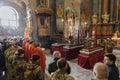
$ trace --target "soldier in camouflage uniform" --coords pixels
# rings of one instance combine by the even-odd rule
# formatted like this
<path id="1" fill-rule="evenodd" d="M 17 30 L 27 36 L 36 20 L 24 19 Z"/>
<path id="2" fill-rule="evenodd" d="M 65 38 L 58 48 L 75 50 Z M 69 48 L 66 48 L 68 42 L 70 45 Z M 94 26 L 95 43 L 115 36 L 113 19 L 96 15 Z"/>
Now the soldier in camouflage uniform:
<path id="1" fill-rule="evenodd" d="M 14 46 L 10 45 L 12 46 L 5 51 L 6 64 L 7 72 L 7 76 L 8 80 L 13 80 L 13 75 L 14 77 L 13 72 L 13 67 L 15 66 L 12 66 L 12 62 L 14 57 L 16 56 L 14 55 L 18 48 Z"/>
<path id="2" fill-rule="evenodd" d="M 11 45 L 9 45 L 9 48 L 5 51 L 6 52 L 4 53 L 6 58 L 7 60 L 10 54 L 12 49 L 13 49 L 13 46 Z"/>
<path id="3" fill-rule="evenodd" d="M 39 65 L 39 61 L 40 57 L 39 55 L 33 55 L 31 59 L 31 62 L 27 64 L 27 68 L 24 74 L 24 80 L 44 80 L 44 73 Z M 28 76 L 27 70 L 29 70 L 33 73 L 30 73 Z"/>
<path id="4" fill-rule="evenodd" d="M 108 38 L 107 41 L 107 53 L 112 53 L 113 49 L 115 45 L 114 41 L 112 39 Z"/>
<path id="5" fill-rule="evenodd" d="M 67 67 L 67 63 L 66 60 L 61 58 L 61 59 L 58 60 L 57 65 L 59 69 L 51 74 L 50 77 L 50 79 L 48 80 L 75 80 L 75 79 L 67 74 L 66 70 L 68 66 Z"/>
<path id="6" fill-rule="evenodd" d="M 14 65 L 13 73 L 15 80 L 24 80 L 24 76 L 23 78 L 24 74 L 25 69 L 26 71 L 26 63 L 24 59 L 25 51 L 22 49 L 18 49 L 17 53 L 14 55 L 17 55 L 13 58 L 12 65 L 13 67 Z"/>
<path id="7" fill-rule="evenodd" d="M 105 48 L 106 44 L 106 40 L 105 39 L 101 39 L 99 45 L 100 46 Z"/>

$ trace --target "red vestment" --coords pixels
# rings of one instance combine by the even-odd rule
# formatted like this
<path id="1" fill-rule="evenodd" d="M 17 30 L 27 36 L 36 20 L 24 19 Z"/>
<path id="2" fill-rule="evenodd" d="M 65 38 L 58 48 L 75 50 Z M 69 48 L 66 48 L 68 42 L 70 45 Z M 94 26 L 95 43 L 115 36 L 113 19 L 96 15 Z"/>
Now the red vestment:
<path id="1" fill-rule="evenodd" d="M 35 53 L 39 55 L 40 57 L 40 61 L 39 65 L 41 66 L 42 70 L 45 70 L 46 66 L 45 62 L 46 60 L 46 56 L 40 47 L 36 47 L 38 48 L 35 48 Z"/>
<path id="2" fill-rule="evenodd" d="M 24 40 L 22 44 L 22 47 L 25 51 L 25 46 L 27 42 L 27 41 Z"/>
<path id="3" fill-rule="evenodd" d="M 29 54 L 28 56 L 29 52 L 29 49 L 28 51 L 29 45 L 28 41 L 25 46 L 25 54 L 26 52 L 25 56 L 25 60 L 28 61 L 29 60 L 28 58 Z"/>
<path id="4" fill-rule="evenodd" d="M 33 44 L 30 44 L 28 50 L 28 60 L 30 60 L 30 59 L 35 52 L 35 50 L 34 52 L 35 48 Z"/>

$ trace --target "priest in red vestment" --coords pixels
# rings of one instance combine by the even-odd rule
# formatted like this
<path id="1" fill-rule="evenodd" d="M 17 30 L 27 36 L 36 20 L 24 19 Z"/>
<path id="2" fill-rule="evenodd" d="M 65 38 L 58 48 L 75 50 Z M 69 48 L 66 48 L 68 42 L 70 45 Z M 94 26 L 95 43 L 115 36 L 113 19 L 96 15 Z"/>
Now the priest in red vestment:
<path id="1" fill-rule="evenodd" d="M 28 58 L 29 54 L 28 56 L 29 52 L 28 50 L 29 46 L 29 40 L 28 40 L 25 45 L 25 49 L 24 49 L 26 54 L 25 55 L 25 59 L 28 63 Z"/>
<path id="2" fill-rule="evenodd" d="M 32 56 L 35 52 L 34 49 L 35 51 L 34 42 L 32 41 L 30 41 L 30 43 L 28 47 L 28 62 Z"/>
<path id="3" fill-rule="evenodd" d="M 25 46 L 27 42 L 27 40 L 24 40 L 22 44 L 22 47 L 25 51 Z"/>
<path id="4" fill-rule="evenodd" d="M 40 44 L 38 44 L 40 43 L 36 44 L 35 53 L 39 55 L 40 56 L 40 60 L 39 64 L 41 67 L 44 72 L 46 67 L 45 60 L 46 62 L 46 56 L 43 51 L 41 47 L 40 49 Z"/>

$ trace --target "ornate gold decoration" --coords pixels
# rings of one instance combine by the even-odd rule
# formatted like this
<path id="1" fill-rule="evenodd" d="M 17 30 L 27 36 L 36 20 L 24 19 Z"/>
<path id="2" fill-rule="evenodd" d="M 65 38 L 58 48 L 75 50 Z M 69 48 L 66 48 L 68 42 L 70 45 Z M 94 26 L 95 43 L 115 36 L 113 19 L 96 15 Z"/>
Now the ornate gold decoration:
<path id="1" fill-rule="evenodd" d="M 37 14 L 45 14 L 52 15 L 53 12 L 51 8 L 37 8 L 36 11 Z"/>
<path id="2" fill-rule="evenodd" d="M 81 21 L 84 22 L 85 20 L 85 14 L 86 13 L 82 12 L 81 17 Z"/>
<path id="3" fill-rule="evenodd" d="M 92 23 L 95 24 L 97 23 L 97 15 L 95 13 L 92 17 Z"/>
<path id="4" fill-rule="evenodd" d="M 102 15 L 103 21 L 103 23 L 108 23 L 109 19 L 109 15 L 106 13 Z"/>
<path id="5" fill-rule="evenodd" d="M 45 7 L 45 3 L 44 0 L 40 0 L 40 7 Z"/>
<path id="6" fill-rule="evenodd" d="M 62 17 L 63 15 L 63 9 L 61 5 L 58 5 L 57 10 L 57 15 L 58 17 Z"/>
<path id="7" fill-rule="evenodd" d="M 113 38 L 120 38 L 120 33 L 118 29 L 118 27 L 113 36 Z"/>

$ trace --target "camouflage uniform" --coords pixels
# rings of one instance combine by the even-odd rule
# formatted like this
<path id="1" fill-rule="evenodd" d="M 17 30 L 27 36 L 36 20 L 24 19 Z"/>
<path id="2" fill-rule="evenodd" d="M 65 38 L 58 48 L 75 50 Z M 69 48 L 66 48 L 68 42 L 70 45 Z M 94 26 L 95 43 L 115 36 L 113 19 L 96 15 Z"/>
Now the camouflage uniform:
<path id="1" fill-rule="evenodd" d="M 24 74 L 25 69 L 26 71 L 26 63 L 24 59 L 18 56 L 16 56 L 12 62 L 12 66 L 14 66 L 13 73 L 14 77 L 15 75 L 15 80 L 24 80 L 24 76 L 23 78 Z"/>
<path id="2" fill-rule="evenodd" d="M 58 71 L 54 72 L 50 75 L 50 79 L 48 80 L 75 80 L 75 79 L 67 74 L 65 70 L 56 70 Z"/>
<path id="3" fill-rule="evenodd" d="M 106 40 L 105 39 L 101 39 L 100 43 L 99 44 L 100 46 L 105 48 L 106 44 Z"/>
<path id="4" fill-rule="evenodd" d="M 11 47 L 9 48 L 5 51 L 5 56 L 7 60 L 8 58 L 11 54 L 12 52 L 13 54 L 12 50 L 13 51 Z"/>
<path id="5" fill-rule="evenodd" d="M 8 64 L 8 57 L 10 54 L 10 50 L 11 52 L 12 48 L 8 48 L 5 52 L 4 54 L 5 54 L 6 63 L 6 67 L 7 69 L 9 65 Z"/>
<path id="6" fill-rule="evenodd" d="M 107 43 L 107 51 L 108 53 L 112 53 L 113 49 L 115 45 L 113 41 L 112 40 L 108 40 Z"/>
<path id="7" fill-rule="evenodd" d="M 32 70 L 34 76 L 30 76 L 29 79 L 24 79 L 27 80 L 44 80 L 44 73 L 39 65 L 34 64 L 30 63 L 28 65 L 27 63 L 27 68 L 28 70 Z M 24 76 L 26 76 L 25 73 Z"/>
<path id="8" fill-rule="evenodd" d="M 10 48 L 6 50 L 8 51 L 5 52 L 6 61 L 7 73 L 7 77 L 9 80 L 13 80 L 13 69 L 12 62 L 14 57 L 15 57 L 14 53 L 16 52 L 16 49 Z"/>

